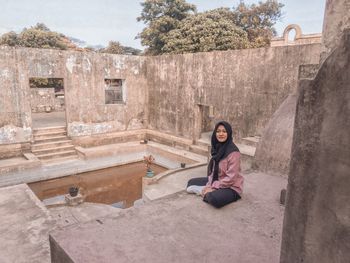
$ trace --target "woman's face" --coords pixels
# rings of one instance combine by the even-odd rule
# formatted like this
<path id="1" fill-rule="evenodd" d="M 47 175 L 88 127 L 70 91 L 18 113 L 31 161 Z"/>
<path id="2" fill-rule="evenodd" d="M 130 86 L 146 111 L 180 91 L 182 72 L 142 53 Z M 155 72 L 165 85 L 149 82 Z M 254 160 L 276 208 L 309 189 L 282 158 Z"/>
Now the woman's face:
<path id="1" fill-rule="evenodd" d="M 224 126 L 223 125 L 219 125 L 216 131 L 216 137 L 219 142 L 224 142 L 226 141 L 228 136 L 227 133 L 227 132 Z"/>

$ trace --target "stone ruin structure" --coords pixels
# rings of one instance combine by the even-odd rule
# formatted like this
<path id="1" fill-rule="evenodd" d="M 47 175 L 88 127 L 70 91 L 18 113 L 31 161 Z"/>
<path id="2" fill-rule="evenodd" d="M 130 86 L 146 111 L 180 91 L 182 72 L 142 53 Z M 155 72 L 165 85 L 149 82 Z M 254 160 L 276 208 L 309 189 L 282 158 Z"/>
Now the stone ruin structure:
<path id="1" fill-rule="evenodd" d="M 237 141 L 248 136 L 262 136 L 255 157 L 255 168 L 272 173 L 288 174 L 288 184 L 280 263 L 305 262 L 344 262 L 350 257 L 349 208 L 349 174 L 350 168 L 349 153 L 350 108 L 349 104 L 350 76 L 350 4 L 349 0 L 327 0 L 321 44 L 304 36 L 296 25 L 286 28 L 282 46 L 276 43 L 268 48 L 192 54 L 145 57 L 19 48 L 0 47 L 0 158 L 4 159 L 30 153 L 33 136 L 33 130 L 29 83 L 29 78 L 62 78 L 64 82 L 67 132 L 76 146 L 101 145 L 120 141 L 120 133 L 133 137 L 142 138 L 146 132 L 155 131 L 189 140 L 195 145 L 202 135 L 216 120 L 225 119 L 232 123 Z M 286 37 L 293 27 L 296 31 L 296 37 L 293 45 L 285 45 Z"/>
<path id="2" fill-rule="evenodd" d="M 323 29 L 322 50 L 319 67 L 316 71 L 310 66 L 309 77 L 299 80 L 294 130 L 287 194 L 287 201 L 284 220 L 280 263 L 294 262 L 347 262 L 350 255 L 350 222 L 349 218 L 350 206 L 348 201 L 349 197 L 350 175 L 350 138 L 349 134 L 350 124 L 350 1 L 346 0 L 335 1 L 327 0 L 326 5 Z"/>
<path id="3" fill-rule="evenodd" d="M 0 124 L 0 158 L 9 158 L 30 151 L 30 146 L 33 136 L 33 130 L 29 82 L 29 78 L 60 78 L 64 81 L 66 120 L 67 132 L 77 145 L 91 144 L 100 145 L 99 139 L 113 133 L 144 129 L 155 130 L 196 141 L 200 138 L 202 132 L 209 131 L 216 120 L 225 119 L 233 123 L 237 141 L 246 136 L 261 135 L 265 126 L 273 114 L 288 95 L 295 92 L 298 79 L 298 65 L 318 63 L 321 48 L 321 44 L 312 44 L 281 47 L 179 55 L 170 55 L 155 57 L 144 57 L 36 49 L 0 47 L 1 64 L 0 68 L 1 76 L 0 105 L 1 109 Z M 112 104 L 106 102 L 107 89 L 105 84 L 106 80 L 121 80 L 123 88 L 122 100 Z M 94 136 L 95 142 L 87 142 L 89 136 Z"/>
<path id="4" fill-rule="evenodd" d="M 302 30 L 299 25 L 295 24 L 291 24 L 286 27 L 283 33 L 283 37 L 277 37 L 272 39 L 270 44 L 272 48 L 273 47 L 289 45 L 300 45 L 304 44 L 321 43 L 321 40 L 322 34 L 318 33 L 314 34 L 305 34 L 307 35 L 302 34 Z M 294 29 L 295 33 L 294 39 L 290 39 L 289 36 L 290 34 Z"/>

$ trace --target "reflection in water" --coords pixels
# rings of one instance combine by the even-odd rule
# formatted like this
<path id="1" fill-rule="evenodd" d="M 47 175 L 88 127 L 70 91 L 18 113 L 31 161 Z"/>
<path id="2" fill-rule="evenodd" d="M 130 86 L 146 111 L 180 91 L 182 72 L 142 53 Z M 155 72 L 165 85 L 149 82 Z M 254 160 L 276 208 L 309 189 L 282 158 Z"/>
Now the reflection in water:
<path id="1" fill-rule="evenodd" d="M 108 168 L 82 173 L 61 178 L 38 182 L 29 184 L 29 186 L 38 197 L 41 200 L 67 194 L 70 186 L 78 186 L 86 202 L 90 202 L 108 204 L 113 204 L 122 202 L 125 208 L 132 206 L 135 201 L 142 198 L 142 178 L 146 172 L 146 168 L 144 162 L 136 162 L 129 164 Z M 157 174 L 166 170 L 166 168 L 153 164 L 151 169 Z"/>

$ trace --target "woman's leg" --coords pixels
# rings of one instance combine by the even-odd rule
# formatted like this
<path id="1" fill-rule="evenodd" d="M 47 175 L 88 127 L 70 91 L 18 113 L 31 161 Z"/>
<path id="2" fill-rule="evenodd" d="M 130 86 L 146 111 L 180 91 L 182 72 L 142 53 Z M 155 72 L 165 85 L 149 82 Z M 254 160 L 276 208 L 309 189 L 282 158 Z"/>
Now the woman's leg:
<path id="1" fill-rule="evenodd" d="M 206 177 L 202 177 L 198 178 L 193 178 L 189 180 L 187 186 L 186 191 L 189 193 L 198 194 L 196 195 L 201 195 L 203 189 L 207 183 L 208 182 L 208 178 Z"/>
<path id="2" fill-rule="evenodd" d="M 203 201 L 204 201 L 212 205 L 217 208 L 220 208 L 228 204 L 236 201 L 240 199 L 241 198 L 237 192 L 232 189 L 228 188 L 221 188 L 223 189 L 218 189 L 208 193 L 204 196 Z"/>
<path id="3" fill-rule="evenodd" d="M 208 181 L 208 177 L 200 177 L 198 178 L 193 178 L 188 181 L 187 186 L 188 187 L 192 185 L 203 186 L 205 186 L 206 185 Z"/>

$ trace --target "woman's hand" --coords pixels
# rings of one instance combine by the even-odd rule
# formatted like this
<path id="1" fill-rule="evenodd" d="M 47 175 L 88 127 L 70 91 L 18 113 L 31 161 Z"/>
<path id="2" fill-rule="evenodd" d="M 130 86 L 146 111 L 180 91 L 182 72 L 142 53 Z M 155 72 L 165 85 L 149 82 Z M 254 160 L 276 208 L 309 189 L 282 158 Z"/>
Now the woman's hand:
<path id="1" fill-rule="evenodd" d="M 210 187 L 211 186 L 207 186 L 205 187 L 204 187 L 201 194 L 203 197 L 208 193 L 213 191 L 216 190 Z"/>

